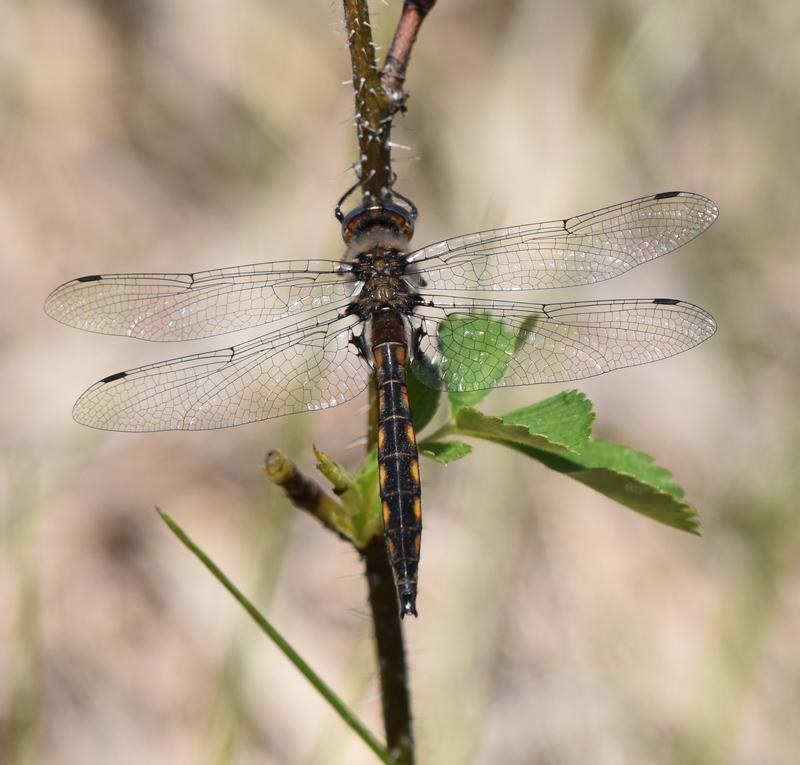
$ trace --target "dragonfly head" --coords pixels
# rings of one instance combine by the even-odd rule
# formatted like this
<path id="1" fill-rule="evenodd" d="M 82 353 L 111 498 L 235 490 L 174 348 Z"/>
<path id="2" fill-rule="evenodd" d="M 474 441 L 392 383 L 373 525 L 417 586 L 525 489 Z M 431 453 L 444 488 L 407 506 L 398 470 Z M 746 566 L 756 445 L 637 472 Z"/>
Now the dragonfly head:
<path id="1" fill-rule="evenodd" d="M 383 230 L 392 236 L 400 238 L 406 241 L 410 240 L 414 232 L 414 226 L 415 210 L 411 211 L 397 204 L 387 202 L 380 205 L 370 206 L 359 206 L 348 213 L 342 220 L 342 237 L 347 244 L 367 234 Z"/>

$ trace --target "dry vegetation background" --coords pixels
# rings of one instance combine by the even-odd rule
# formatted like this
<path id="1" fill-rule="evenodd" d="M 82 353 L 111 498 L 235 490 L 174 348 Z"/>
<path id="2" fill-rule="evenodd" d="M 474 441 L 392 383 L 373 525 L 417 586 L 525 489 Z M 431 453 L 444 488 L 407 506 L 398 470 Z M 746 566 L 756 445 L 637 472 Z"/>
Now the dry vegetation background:
<path id="1" fill-rule="evenodd" d="M 474 457 L 446 468 L 423 463 L 426 516 L 419 619 L 407 625 L 421 763 L 789 765 L 800 757 L 799 356 L 800 5 L 793 2 L 708 1 L 441 0 L 425 26 L 409 75 L 410 112 L 397 129 L 399 187 L 420 205 L 418 244 L 474 229 L 560 217 L 656 191 L 686 188 L 710 195 L 722 209 L 719 222 L 700 239 L 668 258 L 577 296 L 675 296 L 704 305 L 720 322 L 717 337 L 688 355 L 584 382 L 599 412 L 597 433 L 649 452 L 674 472 L 703 516 L 704 537 L 696 538 L 662 527 L 509 452 L 481 443 Z M 153 505 L 167 509 L 265 609 L 277 625 L 377 731 L 380 718 L 360 563 L 348 549 L 290 507 L 259 473 L 263 452 L 278 445 L 310 470 L 312 441 L 352 467 L 361 459 L 365 406 L 362 400 L 326 412 L 219 432 L 133 436 L 93 432 L 72 423 L 69 408 L 82 389 L 111 371 L 216 344 L 148 345 L 81 333 L 49 321 L 40 307 L 49 289 L 78 274 L 115 271 L 186 270 L 295 257 L 338 257 L 343 247 L 331 212 L 354 155 L 349 67 L 338 2 L 259 0 L 8 0 L 0 5 L 0 494 L 0 762 L 12 764 L 370 763 L 372 757 L 159 522 Z M 498 413 L 554 393 L 551 386 L 497 393 L 486 404 Z M 398 17 L 399 1 L 372 8 L 382 45 Z"/>

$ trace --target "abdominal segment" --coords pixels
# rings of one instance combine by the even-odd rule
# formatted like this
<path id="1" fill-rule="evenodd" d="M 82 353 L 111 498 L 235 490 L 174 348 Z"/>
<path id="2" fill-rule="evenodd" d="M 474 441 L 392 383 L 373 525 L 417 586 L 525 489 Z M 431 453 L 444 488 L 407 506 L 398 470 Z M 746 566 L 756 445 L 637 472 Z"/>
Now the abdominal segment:
<path id="1" fill-rule="evenodd" d="M 418 455 L 408 398 L 405 373 L 407 350 L 405 343 L 390 341 L 373 346 L 373 355 L 377 374 L 379 411 L 378 424 L 378 453 L 380 488 L 387 552 L 394 572 L 400 604 L 401 616 L 416 614 L 417 575 L 421 540 L 421 494 Z"/>

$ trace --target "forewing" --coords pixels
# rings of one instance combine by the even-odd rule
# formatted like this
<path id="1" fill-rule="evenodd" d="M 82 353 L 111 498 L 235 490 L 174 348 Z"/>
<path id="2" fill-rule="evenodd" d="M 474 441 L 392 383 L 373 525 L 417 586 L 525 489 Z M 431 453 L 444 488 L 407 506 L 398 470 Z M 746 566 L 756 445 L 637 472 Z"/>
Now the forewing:
<path id="1" fill-rule="evenodd" d="M 714 319 L 701 308 L 686 302 L 668 299 L 635 299 L 523 305 L 476 300 L 457 302 L 444 306 L 441 297 L 437 306 L 425 306 L 417 309 L 425 332 L 415 355 L 414 372 L 426 385 L 455 392 L 467 392 L 496 387 L 561 382 L 583 379 L 617 369 L 656 361 L 686 351 L 712 336 L 716 330 Z"/>
<path id="2" fill-rule="evenodd" d="M 328 408 L 351 399 L 365 389 L 372 369 L 357 353 L 350 341 L 350 330 L 359 321 L 351 316 L 322 323 L 310 322 L 294 330 L 270 335 L 230 348 L 187 356 L 108 376 L 88 389 L 76 403 L 73 414 L 78 422 L 98 429 L 133 432 L 175 430 L 202 430 L 233 426 L 289 414 Z"/>
<path id="3" fill-rule="evenodd" d="M 630 201 L 567 219 L 492 230 L 461 236 L 430 245 L 409 255 L 410 271 L 420 288 L 436 291 L 451 290 L 524 290 L 560 288 L 591 284 L 615 277 L 637 266 L 674 250 L 696 237 L 710 226 L 718 216 L 718 209 L 712 201 L 700 195 L 687 192 L 667 192 Z"/>
<path id="4" fill-rule="evenodd" d="M 258 264 L 199 272 L 192 274 L 127 274 L 86 276 L 70 281 L 54 290 L 46 300 L 45 309 L 50 316 L 65 324 L 89 331 L 156 341 L 174 341 L 202 338 L 264 324 L 271 321 L 329 306 L 335 309 L 348 301 L 357 286 L 348 275 L 339 273 L 340 266 L 337 262 L 298 260 Z"/>

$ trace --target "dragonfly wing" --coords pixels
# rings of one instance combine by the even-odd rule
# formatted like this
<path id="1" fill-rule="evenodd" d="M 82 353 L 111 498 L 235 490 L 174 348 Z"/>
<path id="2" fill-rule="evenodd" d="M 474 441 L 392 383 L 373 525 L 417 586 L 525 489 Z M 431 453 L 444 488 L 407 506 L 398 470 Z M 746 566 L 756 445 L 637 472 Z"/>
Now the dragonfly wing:
<path id="1" fill-rule="evenodd" d="M 595 283 L 618 276 L 635 267 L 674 250 L 696 237 L 710 226 L 718 216 L 718 209 L 712 201 L 700 195 L 687 192 L 668 192 L 630 201 L 567 219 L 492 230 L 461 236 L 430 245 L 409 255 L 410 272 L 419 287 L 434 290 L 527 290 L 570 287 Z"/>
<path id="2" fill-rule="evenodd" d="M 65 324 L 89 331 L 156 341 L 174 341 L 202 338 L 264 324 L 271 321 L 329 306 L 335 308 L 347 302 L 357 287 L 355 282 L 339 272 L 340 264 L 334 261 L 298 260 L 258 264 L 199 272 L 192 274 L 127 274 L 86 276 L 70 281 L 54 290 L 46 300 L 45 309 L 50 316 Z"/>
<path id="3" fill-rule="evenodd" d="M 275 333 L 229 348 L 187 356 L 110 375 L 88 389 L 76 403 L 73 414 L 78 422 L 98 429 L 133 432 L 175 430 L 202 430 L 233 426 L 289 414 L 328 408 L 351 399 L 364 390 L 370 378 L 371 368 L 357 353 L 350 341 L 350 331 L 359 320 L 354 317 L 344 317 L 324 322 L 311 321 L 290 331 Z"/>
<path id="4" fill-rule="evenodd" d="M 507 386 L 562 382 L 586 378 L 617 369 L 651 362 L 678 354 L 708 339 L 716 330 L 714 319 L 701 308 L 686 302 L 669 299 L 635 299 L 523 305 L 518 303 L 497 303 L 478 299 L 418 308 L 424 332 L 415 355 L 414 369 L 420 380 L 431 387 L 461 392 Z"/>

